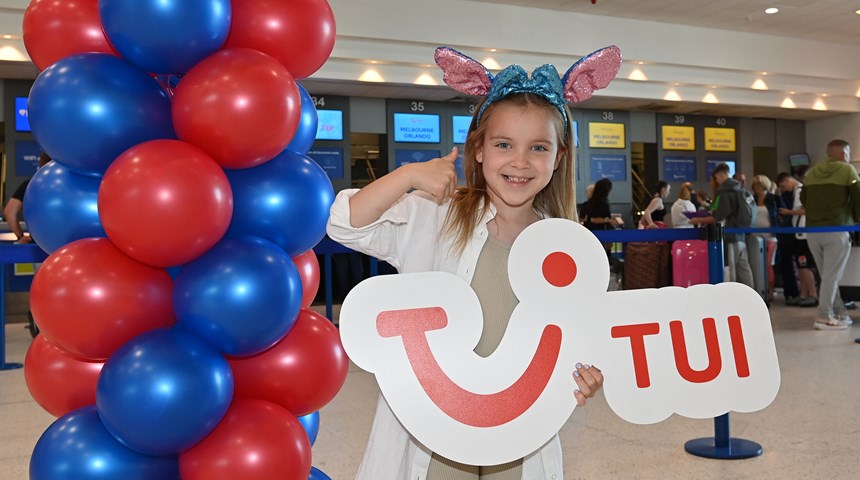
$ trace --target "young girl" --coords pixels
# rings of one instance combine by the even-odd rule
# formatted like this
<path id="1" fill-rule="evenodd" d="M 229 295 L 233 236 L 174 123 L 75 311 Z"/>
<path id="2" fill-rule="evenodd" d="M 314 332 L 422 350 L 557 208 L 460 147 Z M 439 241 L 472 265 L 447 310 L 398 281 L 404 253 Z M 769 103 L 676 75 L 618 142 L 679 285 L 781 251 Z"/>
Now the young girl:
<path id="1" fill-rule="evenodd" d="M 332 207 L 328 234 L 338 242 L 391 263 L 400 272 L 443 271 L 454 273 L 469 282 L 478 296 L 484 316 L 484 331 L 474 352 L 485 357 L 493 353 L 502 340 L 510 315 L 518 302 L 511 289 L 507 273 L 507 260 L 512 243 L 526 227 L 546 216 L 575 219 L 573 149 L 570 112 L 563 100 L 563 88 L 554 68 L 549 66 L 556 78 L 543 81 L 551 85 L 528 84 L 539 75 L 537 71 L 514 89 L 508 81 L 503 92 L 499 79 L 504 77 L 515 65 L 497 75 L 485 99 L 477 109 L 466 139 L 464 159 L 466 186 L 458 189 L 454 162 L 459 155 L 456 148 L 446 156 L 423 163 L 407 164 L 360 190 L 340 191 Z M 560 443 L 557 436 L 537 451 L 518 461 L 496 466 L 461 465 L 430 452 L 405 431 L 381 396 L 365 456 L 357 475 L 358 479 L 427 480 L 491 479 L 504 480 L 562 479 L 563 473 Z M 579 363 L 573 375 L 578 388 L 575 394 L 577 405 L 583 405 L 603 385 L 601 370 Z M 441 53 L 462 64 L 474 61 L 449 50 Z M 447 64 L 437 49 L 437 62 L 445 69 Z"/>

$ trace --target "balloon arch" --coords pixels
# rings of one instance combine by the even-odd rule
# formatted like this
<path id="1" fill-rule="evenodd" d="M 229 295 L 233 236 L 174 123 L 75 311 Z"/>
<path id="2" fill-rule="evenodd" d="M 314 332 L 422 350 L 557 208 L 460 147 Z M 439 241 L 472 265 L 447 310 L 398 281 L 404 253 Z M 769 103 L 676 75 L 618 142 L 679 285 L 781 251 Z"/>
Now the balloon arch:
<path id="1" fill-rule="evenodd" d="M 322 238 L 334 193 L 326 173 L 305 155 L 315 139 L 318 118 L 309 95 L 297 82 L 321 68 L 333 49 L 336 24 L 326 0 L 32 0 L 24 16 L 24 44 L 40 72 L 29 94 L 29 112 L 33 135 L 52 161 L 35 174 L 25 195 L 28 225 L 35 241 L 50 255 L 36 274 L 31 291 L 31 308 L 41 331 L 26 354 L 25 378 L 36 401 L 58 419 L 41 436 L 31 456 L 31 480 L 140 479 L 326 479 L 326 474 L 312 467 L 311 448 L 319 428 L 319 411 L 343 386 L 348 364 L 336 330 L 329 321 L 308 308 L 319 286 L 319 268 L 312 247 Z"/>

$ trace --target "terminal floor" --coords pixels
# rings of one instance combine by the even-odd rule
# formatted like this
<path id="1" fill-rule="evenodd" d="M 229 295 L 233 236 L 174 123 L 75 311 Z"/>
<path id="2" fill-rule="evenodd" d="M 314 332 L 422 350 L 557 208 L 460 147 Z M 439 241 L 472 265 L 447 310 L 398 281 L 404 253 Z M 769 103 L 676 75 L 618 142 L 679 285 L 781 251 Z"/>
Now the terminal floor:
<path id="1" fill-rule="evenodd" d="M 857 326 L 847 331 L 813 331 L 811 319 L 815 310 L 773 305 L 771 311 L 782 374 L 781 390 L 773 404 L 762 412 L 731 415 L 732 436 L 757 441 L 764 447 L 764 455 L 753 459 L 729 461 L 699 458 L 685 453 L 683 447 L 686 440 L 713 435 L 713 421 L 693 420 L 675 416 L 655 425 L 634 425 L 625 422 L 612 413 L 601 395 L 592 400 L 587 407 L 576 410 L 561 432 L 565 458 L 565 478 L 570 479 L 857 479 L 860 466 L 860 345 L 853 342 L 860 334 L 860 311 L 855 311 Z M 342 391 L 321 413 L 321 430 L 313 451 L 313 463 L 336 480 L 353 478 L 365 447 L 378 391 L 373 376 L 352 366 Z M 26 480 L 30 452 L 42 432 L 54 420 L 29 397 L 21 369 L 0 372 L 0 480 Z M 22 362 L 31 338 L 21 323 L 6 326 L 8 362 Z"/>

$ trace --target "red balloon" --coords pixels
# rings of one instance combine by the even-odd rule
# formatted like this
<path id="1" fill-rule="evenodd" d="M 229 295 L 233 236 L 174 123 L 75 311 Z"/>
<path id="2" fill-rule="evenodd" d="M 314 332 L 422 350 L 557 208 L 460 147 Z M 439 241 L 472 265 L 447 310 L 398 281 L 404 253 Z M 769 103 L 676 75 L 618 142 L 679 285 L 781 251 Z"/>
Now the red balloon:
<path id="1" fill-rule="evenodd" d="M 106 238 L 91 238 L 76 241 L 63 246 L 48 257 L 35 275 L 30 292 L 31 310 L 43 336 L 67 352 L 86 359 L 100 360 L 108 357 L 120 346 L 135 336 L 153 329 L 172 326 L 175 322 L 172 306 L 172 293 L 173 283 L 167 272 L 138 262 L 123 254 Z"/>
<path id="2" fill-rule="evenodd" d="M 229 226 L 233 209 L 232 191 L 225 173 L 215 161 L 200 149 L 190 144 L 176 140 L 154 140 L 139 144 L 126 151 L 113 162 L 104 175 L 99 191 L 98 208 L 101 223 L 111 242 L 127 255 L 146 264 L 161 267 L 180 265 L 189 262 L 207 251 L 221 239 Z"/>
<path id="3" fill-rule="evenodd" d="M 57 61 L 71 55 L 90 52 L 98 52 L 119 56 L 109 43 L 102 28 L 98 12 L 98 0 L 59 1 L 55 0 L 31 0 L 23 18 L 23 38 L 26 50 L 37 68 L 41 71 Z"/>
<path id="4" fill-rule="evenodd" d="M 281 407 L 265 401 L 253 399 L 235 399 L 221 422 L 204 440 L 179 456 L 180 473 L 183 480 L 308 480 L 311 468 L 311 446 L 306 433 L 296 417 Z"/>
<path id="5" fill-rule="evenodd" d="M 44 335 L 37 335 L 29 347 L 25 358 L 24 369 L 25 381 L 32 396 L 40 406 L 56 417 L 60 417 L 76 409 L 96 403 L 96 391 L 99 374 L 105 362 L 90 362 L 79 359 L 49 342 Z"/>
<path id="6" fill-rule="evenodd" d="M 258 50 L 272 56 L 284 65 L 296 79 L 306 78 L 319 69 L 329 57 L 334 47 L 336 32 L 334 16 L 327 0 L 232 0 L 232 27 L 224 48 L 243 47 Z"/>
<path id="7" fill-rule="evenodd" d="M 179 138 L 195 145 L 206 152 L 224 168 L 240 169 L 252 167 L 269 161 L 286 148 L 296 132 L 301 116 L 300 94 L 296 83 L 286 68 L 270 56 L 255 50 L 238 48 L 216 52 L 193 67 L 181 80 L 174 94 L 172 111 L 174 127 Z"/>
<path id="8" fill-rule="evenodd" d="M 302 307 L 307 309 L 311 305 L 319 289 L 320 275 L 319 264 L 315 253 L 312 249 L 291 258 L 298 269 L 301 280 L 303 292 L 302 299 Z"/>
<path id="9" fill-rule="evenodd" d="M 299 417 L 316 411 L 332 400 L 344 383 L 348 368 L 348 359 L 343 349 L 338 331 L 328 319 L 311 310 L 302 309 L 292 330 L 272 348 L 255 356 L 228 359 L 234 374 L 234 398 L 259 398 L 278 404 Z"/>

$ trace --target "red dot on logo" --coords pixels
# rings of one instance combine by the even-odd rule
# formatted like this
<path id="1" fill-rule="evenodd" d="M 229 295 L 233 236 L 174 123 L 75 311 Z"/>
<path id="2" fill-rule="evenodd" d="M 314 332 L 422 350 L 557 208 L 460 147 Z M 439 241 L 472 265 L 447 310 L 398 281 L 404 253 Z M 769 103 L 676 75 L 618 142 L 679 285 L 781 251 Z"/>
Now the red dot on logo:
<path id="1" fill-rule="evenodd" d="M 548 255 L 545 259 L 542 265 L 542 272 L 547 282 L 556 287 L 565 287 L 571 284 L 575 279 L 577 272 L 577 268 L 576 263 L 571 256 L 563 252 L 555 252 Z"/>

